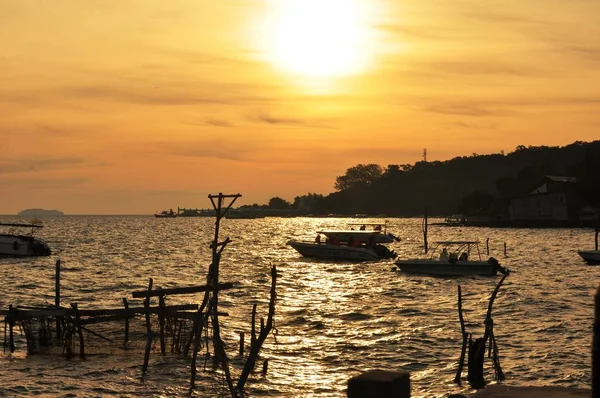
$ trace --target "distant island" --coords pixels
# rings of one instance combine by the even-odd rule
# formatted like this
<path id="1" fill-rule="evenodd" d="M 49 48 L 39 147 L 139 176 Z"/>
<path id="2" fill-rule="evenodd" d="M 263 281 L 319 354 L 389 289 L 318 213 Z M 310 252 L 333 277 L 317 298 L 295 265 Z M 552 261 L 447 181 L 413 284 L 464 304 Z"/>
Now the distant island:
<path id="1" fill-rule="evenodd" d="M 25 217 L 50 216 L 63 216 L 64 214 L 63 212 L 56 210 L 49 210 L 34 208 L 32 209 L 25 209 L 18 213 L 18 216 Z"/>

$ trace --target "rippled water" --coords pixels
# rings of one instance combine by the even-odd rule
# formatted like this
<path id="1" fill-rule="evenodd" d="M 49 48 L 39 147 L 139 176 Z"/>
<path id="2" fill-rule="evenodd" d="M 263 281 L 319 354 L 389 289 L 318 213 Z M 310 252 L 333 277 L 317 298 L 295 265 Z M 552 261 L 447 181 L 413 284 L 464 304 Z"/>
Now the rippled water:
<path id="1" fill-rule="evenodd" d="M 285 243 L 291 238 L 313 239 L 315 230 L 322 227 L 344 227 L 351 219 L 267 218 L 254 220 L 224 220 L 220 236 L 233 239 L 224 251 L 221 263 L 221 282 L 238 282 L 238 288 L 220 294 L 220 307 L 231 315 L 222 319 L 222 337 L 227 341 L 235 375 L 239 374 L 236 357 L 240 330 L 249 333 L 252 304 L 258 303 L 259 315 L 266 316 L 270 282 L 270 265 L 277 265 L 280 272 L 275 322 L 278 336 L 269 338 L 260 354 L 269 360 L 268 375 L 254 374 L 246 385 L 250 396 L 313 397 L 345 397 L 348 378 L 370 369 L 406 370 L 411 373 L 412 397 L 441 397 L 469 389 L 452 384 L 462 343 L 457 310 L 457 284 L 461 284 L 468 331 L 480 337 L 488 299 L 499 278 L 445 279 L 392 272 L 392 262 L 334 263 L 303 259 Z M 600 267 L 586 266 L 575 251 L 593 247 L 594 233 L 585 229 L 506 229 L 429 227 L 429 240 L 479 239 L 485 252 L 485 240 L 489 238 L 491 255 L 513 271 L 502 286 L 494 306 L 495 332 L 507 381 L 511 385 L 542 385 L 588 387 L 591 381 L 590 355 L 593 315 L 593 294 L 600 279 Z M 42 236 L 56 252 L 49 258 L 0 260 L 0 306 L 54 304 L 54 262 L 62 259 L 62 304 L 79 303 L 80 308 L 120 308 L 123 296 L 134 306 L 142 303 L 131 298 L 131 291 L 145 289 L 151 276 L 155 286 L 170 287 L 204 284 L 215 220 L 207 218 L 156 219 L 144 216 L 70 216 L 46 219 Z M 152 396 L 188 396 L 190 361 L 174 354 L 151 353 L 149 373 L 142 379 L 143 351 L 104 343 L 103 349 L 85 359 L 66 360 L 60 352 L 28 354 L 21 339 L 16 354 L 0 354 L 0 395 L 33 395 L 94 396 L 107 395 Z M 389 230 L 404 239 L 391 247 L 402 256 L 423 256 L 421 219 L 389 219 Z M 195 396 L 216 396 L 221 390 L 213 373 L 200 371 Z M 201 302 L 202 295 L 169 296 L 167 304 Z M 493 381 L 491 361 L 485 360 L 486 380 Z M 0 221 L 16 221 L 5 216 Z M 502 253 L 506 241 L 507 257 Z"/>

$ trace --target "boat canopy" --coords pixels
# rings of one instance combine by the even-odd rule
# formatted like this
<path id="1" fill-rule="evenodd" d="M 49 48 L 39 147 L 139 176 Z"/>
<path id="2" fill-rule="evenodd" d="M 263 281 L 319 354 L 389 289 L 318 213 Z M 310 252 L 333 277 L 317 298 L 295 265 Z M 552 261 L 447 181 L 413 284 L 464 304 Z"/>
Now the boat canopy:
<path id="1" fill-rule="evenodd" d="M 326 235 L 343 234 L 369 235 L 377 234 L 381 234 L 382 232 L 383 231 L 365 230 L 318 230 L 317 233 Z"/>
<path id="2" fill-rule="evenodd" d="M 435 244 L 440 245 L 454 245 L 458 244 L 462 245 L 469 244 L 479 244 L 479 241 L 436 241 Z"/>
<path id="3" fill-rule="evenodd" d="M 43 228 L 43 225 L 30 223 L 0 223 L 0 226 L 15 227 L 38 228 Z"/>
<path id="4" fill-rule="evenodd" d="M 348 223 L 348 225 L 356 225 L 360 226 L 363 225 L 368 226 L 366 225 L 377 226 L 383 226 L 387 225 L 387 222 L 381 222 L 377 223 Z"/>

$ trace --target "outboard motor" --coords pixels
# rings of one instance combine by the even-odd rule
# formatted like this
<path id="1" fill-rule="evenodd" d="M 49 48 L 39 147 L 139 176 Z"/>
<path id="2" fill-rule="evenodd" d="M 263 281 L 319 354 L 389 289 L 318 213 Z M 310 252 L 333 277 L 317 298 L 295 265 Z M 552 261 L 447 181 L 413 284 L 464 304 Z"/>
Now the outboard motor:
<path id="1" fill-rule="evenodd" d="M 494 267 L 494 269 L 502 274 L 506 274 L 509 272 L 507 268 L 501 266 L 498 260 L 493 257 L 491 257 L 488 259 L 488 263 L 492 264 Z"/>

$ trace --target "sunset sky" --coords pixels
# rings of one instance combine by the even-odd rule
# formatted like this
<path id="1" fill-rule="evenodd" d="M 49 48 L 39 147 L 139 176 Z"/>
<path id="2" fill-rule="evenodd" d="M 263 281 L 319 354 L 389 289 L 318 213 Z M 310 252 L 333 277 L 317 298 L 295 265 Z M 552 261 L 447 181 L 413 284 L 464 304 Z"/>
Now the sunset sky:
<path id="1" fill-rule="evenodd" d="M 517 145 L 560 145 L 600 139 L 600 1 L 596 0 L 221 0 L 0 0 L 0 214 L 12 214 L 29 207 L 63 210 L 66 214 L 147 214 L 174 207 L 210 208 L 209 193 L 242 193 L 236 205 L 262 203 L 277 195 L 291 202 L 296 195 L 333 192 L 335 178 L 359 163 L 400 164 L 419 162 L 426 147 L 428 160 L 445 160 L 457 156 L 513 151 Z"/>

